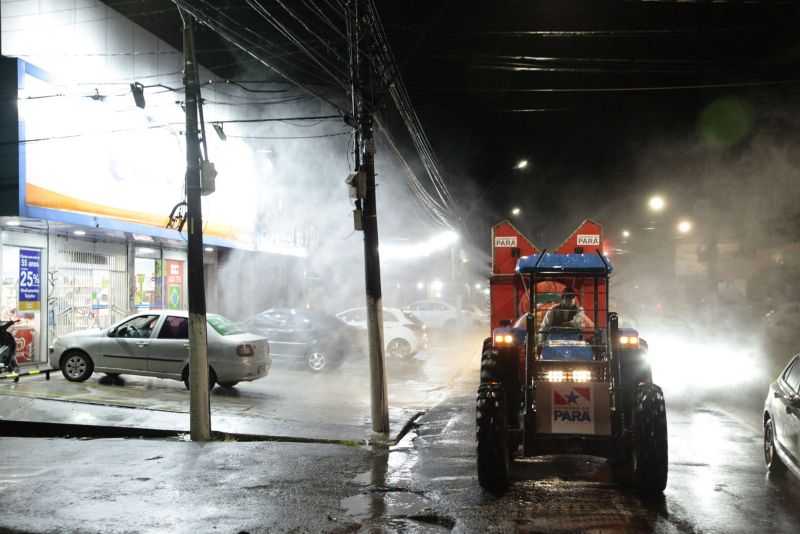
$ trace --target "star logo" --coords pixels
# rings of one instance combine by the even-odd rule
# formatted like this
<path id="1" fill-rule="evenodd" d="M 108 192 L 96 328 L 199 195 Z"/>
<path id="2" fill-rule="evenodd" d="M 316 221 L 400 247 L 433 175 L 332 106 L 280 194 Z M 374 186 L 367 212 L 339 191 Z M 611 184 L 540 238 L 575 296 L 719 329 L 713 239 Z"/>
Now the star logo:
<path id="1" fill-rule="evenodd" d="M 578 398 L 581 396 L 572 391 L 571 390 L 570 394 L 566 395 L 566 399 L 568 404 L 577 404 Z"/>

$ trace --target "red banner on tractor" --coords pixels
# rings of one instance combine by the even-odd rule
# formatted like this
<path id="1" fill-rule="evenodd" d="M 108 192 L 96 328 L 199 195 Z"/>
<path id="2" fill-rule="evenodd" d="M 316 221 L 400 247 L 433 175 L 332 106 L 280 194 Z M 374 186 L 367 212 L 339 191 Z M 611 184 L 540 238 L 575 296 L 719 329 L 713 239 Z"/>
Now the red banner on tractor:
<path id="1" fill-rule="evenodd" d="M 525 288 L 521 279 L 514 270 L 520 257 L 529 256 L 541 253 L 540 249 L 529 240 L 507 219 L 492 228 L 492 276 L 490 281 L 491 329 L 500 327 L 502 323 L 511 322 L 530 309 Z M 592 254 L 603 253 L 603 226 L 590 219 L 586 219 L 578 227 L 553 253 L 558 254 Z M 592 281 L 585 281 L 583 285 L 575 288 L 582 297 L 593 294 Z M 594 320 L 594 304 L 586 297 L 579 300 Z M 537 306 L 537 314 L 546 313 L 548 305 Z M 604 294 L 607 289 L 604 285 L 598 290 Z M 604 327 L 605 319 L 604 315 L 600 321 Z"/>

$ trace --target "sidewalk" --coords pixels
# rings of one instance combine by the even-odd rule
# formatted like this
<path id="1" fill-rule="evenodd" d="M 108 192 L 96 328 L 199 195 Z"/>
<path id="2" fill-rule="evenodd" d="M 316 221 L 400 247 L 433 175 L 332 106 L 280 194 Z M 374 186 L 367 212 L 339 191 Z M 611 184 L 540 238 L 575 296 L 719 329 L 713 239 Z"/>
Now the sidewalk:
<path id="1" fill-rule="evenodd" d="M 368 390 L 363 390 L 364 377 L 354 368 L 329 376 L 276 371 L 272 379 L 239 386 L 236 393 L 217 388 L 212 392 L 212 429 L 216 438 L 209 443 L 190 442 L 178 435 L 188 431 L 188 392 L 177 382 L 129 378 L 124 385 L 109 385 L 93 378 L 82 384 L 69 383 L 59 376 L 22 378 L 18 384 L 0 384 L 0 433 L 20 432 L 24 426 L 78 439 L 13 437 L 0 437 L 5 459 L 0 465 L 0 489 L 4 494 L 0 517 L 0 532 L 27 533 L 61 532 L 124 533 L 136 532 L 219 533 L 304 532 L 444 532 L 454 525 L 434 496 L 423 495 L 408 477 L 417 456 L 411 444 L 413 430 L 397 446 L 363 445 L 370 433 Z M 422 367 L 409 369 L 409 377 L 393 368 L 390 395 L 390 425 L 392 441 L 415 422 L 419 412 L 397 404 L 435 410 L 463 376 L 477 377 L 478 351 L 429 354 Z M 90 438 L 117 430 L 120 436 L 156 435 L 158 439 Z M 107 404 L 115 396 L 127 406 Z"/>
<path id="2" fill-rule="evenodd" d="M 7 383 L 0 385 L 0 421 L 4 422 L 0 434 L 35 436 L 81 436 L 168 437 L 189 432 L 189 395 L 180 383 L 128 377 L 124 386 L 103 385 L 102 378 L 95 383 L 77 384 L 67 382 L 59 375 L 54 374 L 48 382 L 43 376 L 23 377 L 18 384 Z M 351 404 L 338 406 L 332 399 L 310 406 L 296 406 L 293 398 L 278 399 L 276 395 L 264 399 L 257 385 L 230 392 L 217 388 L 211 398 L 211 428 L 215 438 L 245 440 L 270 440 L 333 443 L 365 443 L 371 434 L 368 403 Z M 390 442 L 396 442 L 420 414 L 420 410 L 389 406 Z"/>
<path id="3" fill-rule="evenodd" d="M 100 373 L 81 383 L 67 382 L 57 370 L 47 381 L 45 375 L 23 376 L 17 384 L 7 380 L 0 380 L 0 420 L 5 422 L 0 435 L 120 437 L 168 437 L 189 432 L 189 394 L 181 382 L 125 375 L 114 380 Z M 266 378 L 252 382 L 245 382 L 232 389 L 216 387 L 211 391 L 211 428 L 215 438 L 246 440 L 272 440 L 332 443 L 364 443 L 371 438 L 370 380 L 366 360 L 348 363 L 336 372 L 315 374 L 293 366 L 274 365 Z M 390 362 L 387 368 L 390 434 L 389 442 L 396 442 L 423 411 L 437 403 L 454 377 L 464 372 L 474 374 L 480 344 L 473 339 L 460 339 L 460 348 L 441 349 L 433 348 L 407 360 Z"/>

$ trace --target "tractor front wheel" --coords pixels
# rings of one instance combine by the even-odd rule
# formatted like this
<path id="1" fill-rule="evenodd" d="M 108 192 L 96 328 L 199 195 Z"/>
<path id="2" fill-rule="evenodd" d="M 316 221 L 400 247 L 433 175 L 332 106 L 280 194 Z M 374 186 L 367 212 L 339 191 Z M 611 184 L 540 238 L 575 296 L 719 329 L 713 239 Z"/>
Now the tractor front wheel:
<path id="1" fill-rule="evenodd" d="M 476 408 L 476 427 L 478 481 L 482 488 L 494 492 L 503 491 L 510 483 L 511 458 L 506 426 L 506 408 L 504 404 L 503 388 L 497 383 L 491 383 L 480 386 L 477 397 Z"/>
<path id="2" fill-rule="evenodd" d="M 643 494 L 654 495 L 661 494 L 666 487 L 668 471 L 668 457 L 667 424 L 664 396 L 661 388 L 653 384 L 643 384 L 637 389 L 636 393 L 633 417 L 633 427 L 630 462 L 630 481 L 635 490 Z"/>

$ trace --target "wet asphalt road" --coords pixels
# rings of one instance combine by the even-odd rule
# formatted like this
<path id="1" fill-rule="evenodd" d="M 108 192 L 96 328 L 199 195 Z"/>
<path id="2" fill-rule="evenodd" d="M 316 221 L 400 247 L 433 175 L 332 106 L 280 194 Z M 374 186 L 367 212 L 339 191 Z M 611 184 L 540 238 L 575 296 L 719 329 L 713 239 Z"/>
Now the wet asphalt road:
<path id="1" fill-rule="evenodd" d="M 501 497 L 488 494 L 477 487 L 475 475 L 473 394 L 466 388 L 423 418 L 412 447 L 396 451 L 390 483 L 408 487 L 436 499 L 438 514 L 456 519 L 456 530 L 464 532 L 558 532 L 562 531 L 677 532 L 800 532 L 800 481 L 790 475 L 773 478 L 765 475 L 760 432 L 743 417 L 708 398 L 699 406 L 680 404 L 668 406 L 670 450 L 669 483 L 662 499 L 644 500 L 620 487 L 613 479 L 609 464 L 602 459 L 583 456 L 549 456 L 516 461 L 513 486 Z"/>
<path id="2" fill-rule="evenodd" d="M 800 515 L 800 481 L 790 476 L 767 478 L 761 454 L 761 437 L 747 420 L 708 399 L 700 406 L 677 405 L 669 407 L 670 451 L 670 479 L 663 499 L 644 501 L 614 483 L 608 464 L 602 459 L 580 456 L 551 456 L 517 461 L 513 485 L 503 496 L 491 495 L 478 488 L 475 470 L 473 388 L 477 382 L 470 376 L 451 386 L 452 395 L 431 409 L 418 421 L 416 429 L 391 449 L 335 445 L 264 442 L 185 443 L 174 440 L 4 438 L 5 463 L 0 468 L 0 526 L 20 532 L 502 532 L 796 532 Z"/>
<path id="3" fill-rule="evenodd" d="M 672 400 L 667 389 L 671 473 L 663 499 L 643 500 L 616 484 L 604 459 L 581 456 L 550 456 L 516 461 L 513 486 L 503 495 L 488 494 L 477 486 L 474 445 L 474 397 L 477 386 L 477 351 L 465 359 L 432 352 L 416 369 L 394 370 L 394 400 L 428 410 L 411 433 L 391 449 L 319 444 L 264 442 L 183 443 L 176 440 L 1 438 L 5 460 L 0 467 L 0 527 L 20 532 L 563 532 L 797 532 L 800 521 L 800 481 L 790 475 L 774 478 L 765 476 L 759 422 L 759 393 L 728 399 L 699 395 Z M 359 374 L 352 369 L 332 387 L 292 388 L 292 381 L 308 383 L 304 375 L 290 371 L 275 373 L 285 379 L 253 383 L 228 401 L 245 406 L 247 397 L 261 391 L 264 403 L 304 398 L 305 406 L 292 416 L 307 414 L 309 426 L 332 414 L 324 408 L 333 396 L 349 395 L 354 403 Z M 165 398 L 178 397 L 179 383 Z M 91 391 L 106 391 L 97 384 Z"/>

